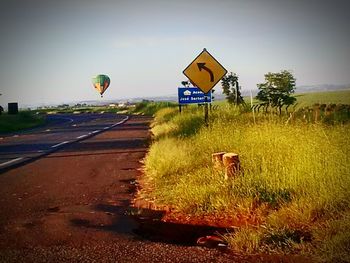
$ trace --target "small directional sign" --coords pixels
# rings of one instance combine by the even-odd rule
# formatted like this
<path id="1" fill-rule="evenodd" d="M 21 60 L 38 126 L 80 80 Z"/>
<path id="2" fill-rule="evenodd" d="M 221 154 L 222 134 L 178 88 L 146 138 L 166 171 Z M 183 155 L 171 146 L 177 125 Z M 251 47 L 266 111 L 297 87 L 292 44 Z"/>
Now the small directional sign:
<path id="1" fill-rule="evenodd" d="M 192 82 L 192 84 L 201 89 L 204 93 L 208 93 L 225 75 L 227 71 L 205 48 L 193 61 L 183 72 L 186 77 Z"/>
<path id="2" fill-rule="evenodd" d="M 211 92 L 207 93 L 209 94 L 204 94 L 201 90 L 196 87 L 179 87 L 178 90 L 178 100 L 179 104 L 191 104 L 196 103 L 194 104 L 205 103 L 210 103 L 211 101 Z"/>

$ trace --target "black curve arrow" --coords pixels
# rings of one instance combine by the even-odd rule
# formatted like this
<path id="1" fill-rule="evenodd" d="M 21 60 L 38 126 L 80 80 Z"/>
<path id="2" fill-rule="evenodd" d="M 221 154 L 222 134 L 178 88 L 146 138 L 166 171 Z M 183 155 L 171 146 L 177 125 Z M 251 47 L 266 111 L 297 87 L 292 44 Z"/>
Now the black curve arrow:
<path id="1" fill-rule="evenodd" d="M 203 69 L 207 71 L 210 75 L 210 82 L 214 82 L 214 75 L 212 71 L 207 67 L 204 65 L 207 63 L 197 63 L 197 65 L 200 72 L 202 69 Z"/>

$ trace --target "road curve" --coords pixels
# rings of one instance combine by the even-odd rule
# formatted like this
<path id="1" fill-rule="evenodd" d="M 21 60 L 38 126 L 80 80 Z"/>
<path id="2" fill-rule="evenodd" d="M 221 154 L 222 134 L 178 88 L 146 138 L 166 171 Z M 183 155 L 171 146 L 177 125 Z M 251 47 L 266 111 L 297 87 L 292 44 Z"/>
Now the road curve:
<path id="1" fill-rule="evenodd" d="M 49 115 L 47 118 L 47 124 L 38 128 L 20 132 L 2 135 L 0 135 L 0 173 L 41 157 L 47 154 L 51 153 L 68 144 L 83 140 L 114 127 L 122 123 L 127 120 L 127 116 L 112 114 L 108 113 L 104 114 L 97 113 L 93 114 L 86 114 L 61 114 Z"/>

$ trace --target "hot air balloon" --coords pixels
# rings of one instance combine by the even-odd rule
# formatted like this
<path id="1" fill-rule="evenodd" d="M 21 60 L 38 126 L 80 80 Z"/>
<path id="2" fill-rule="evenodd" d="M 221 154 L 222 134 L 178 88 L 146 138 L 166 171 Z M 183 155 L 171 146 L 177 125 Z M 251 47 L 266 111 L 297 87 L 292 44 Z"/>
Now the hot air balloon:
<path id="1" fill-rule="evenodd" d="M 92 80 L 94 87 L 101 95 L 101 98 L 103 94 L 109 86 L 110 84 L 110 78 L 106 75 L 101 74 L 96 76 L 92 79 Z"/>

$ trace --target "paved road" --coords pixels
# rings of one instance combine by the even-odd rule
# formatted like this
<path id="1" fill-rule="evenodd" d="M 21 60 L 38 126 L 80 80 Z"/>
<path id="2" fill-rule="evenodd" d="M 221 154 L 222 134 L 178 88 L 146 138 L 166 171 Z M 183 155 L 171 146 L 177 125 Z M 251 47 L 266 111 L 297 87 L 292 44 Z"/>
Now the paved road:
<path id="1" fill-rule="evenodd" d="M 135 181 L 140 174 L 141 160 L 147 152 L 149 133 L 148 125 L 149 119 L 145 117 L 133 117 L 126 122 L 84 140 L 67 145 L 54 152 L 29 163 L 0 174 L 0 262 L 245 262 L 241 257 L 216 250 L 193 245 L 175 244 L 169 236 L 165 240 L 153 233 L 147 235 L 147 228 L 137 217 L 131 216 L 135 211 L 131 204 L 135 186 Z M 97 120 L 95 125 L 90 122 L 79 121 L 65 122 L 52 126 L 52 135 L 46 134 L 44 130 L 37 130 L 33 133 L 44 138 L 55 138 L 55 130 L 59 139 L 68 140 L 81 134 L 106 127 L 114 122 L 106 116 L 107 124 Z M 159 221 L 156 227 L 185 237 L 193 227 L 170 224 Z M 76 123 L 79 131 L 72 135 L 61 135 Z M 60 140 L 52 139 L 47 147 L 57 144 Z M 12 141 L 19 137 L 3 139 Z M 25 134 L 30 138 L 31 134 Z"/>
<path id="2" fill-rule="evenodd" d="M 10 134 L 0 135 L 0 172 L 6 170 L 10 167 L 20 164 L 56 150 L 60 147 L 78 140 L 82 140 L 113 127 L 113 125 L 117 124 L 126 118 L 126 116 L 111 114 L 63 114 L 49 115 L 47 118 L 47 123 L 45 126 L 27 131 Z"/>

